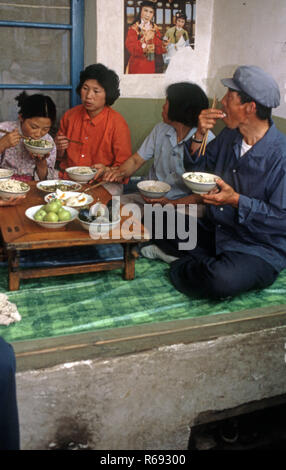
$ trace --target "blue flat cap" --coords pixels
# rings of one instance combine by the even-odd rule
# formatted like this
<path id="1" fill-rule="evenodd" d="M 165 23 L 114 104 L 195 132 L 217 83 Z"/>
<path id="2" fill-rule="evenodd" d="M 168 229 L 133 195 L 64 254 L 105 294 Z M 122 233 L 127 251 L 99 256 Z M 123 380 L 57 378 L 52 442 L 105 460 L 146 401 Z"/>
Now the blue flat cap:
<path id="1" fill-rule="evenodd" d="M 279 86 L 272 76 L 259 67 L 251 65 L 252 66 L 241 66 L 237 68 L 232 78 L 225 78 L 220 81 L 227 87 L 236 91 L 242 91 L 251 97 L 255 101 L 269 108 L 275 108 L 279 106 L 280 102 L 280 95 Z"/>

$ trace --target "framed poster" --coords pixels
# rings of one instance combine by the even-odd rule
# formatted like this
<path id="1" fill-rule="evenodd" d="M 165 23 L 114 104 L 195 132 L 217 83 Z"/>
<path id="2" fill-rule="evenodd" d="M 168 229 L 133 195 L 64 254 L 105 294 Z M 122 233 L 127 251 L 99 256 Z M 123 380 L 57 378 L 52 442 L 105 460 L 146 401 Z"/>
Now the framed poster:
<path id="1" fill-rule="evenodd" d="M 179 51 L 186 47 L 190 47 L 194 48 L 195 40 L 195 32 L 196 0 L 191 0 L 187 1 L 183 0 L 124 0 L 124 74 L 160 74 L 165 72 L 173 56 Z"/>
<path id="2" fill-rule="evenodd" d="M 102 63 L 116 71 L 120 78 L 121 98 L 147 98 L 156 99 L 165 97 L 165 89 L 171 83 L 182 81 L 193 81 L 206 89 L 206 82 L 212 23 L 208 20 L 212 15 L 213 4 L 214 0 L 150 0 L 148 4 L 150 11 L 150 30 L 156 24 L 157 41 L 164 45 L 164 53 L 158 49 L 148 48 L 147 60 L 150 53 L 150 62 L 154 59 L 152 68 L 146 69 L 130 68 L 130 60 L 132 52 L 127 40 L 129 30 L 141 19 L 142 3 L 146 4 L 145 0 L 103 0 L 97 0 L 96 5 L 97 26 L 96 35 L 96 62 Z M 146 49 L 149 38 L 139 37 L 140 54 Z M 182 12 L 186 17 L 181 23 L 177 21 L 177 27 L 175 35 L 176 21 Z M 146 47 L 141 46 L 146 42 Z M 137 42 L 134 47 L 138 46 Z"/>

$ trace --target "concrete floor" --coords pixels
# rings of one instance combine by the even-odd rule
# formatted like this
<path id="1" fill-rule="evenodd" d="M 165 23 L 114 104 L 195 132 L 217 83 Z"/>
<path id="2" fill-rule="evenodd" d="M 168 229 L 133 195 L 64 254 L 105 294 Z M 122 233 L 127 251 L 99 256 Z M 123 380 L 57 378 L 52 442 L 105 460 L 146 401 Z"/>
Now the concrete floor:
<path id="1" fill-rule="evenodd" d="M 22 371 L 17 373 L 17 385 L 21 433 L 21 449 L 46 449 L 71 447 L 104 450 L 188 450 L 191 427 L 212 421 L 214 416 L 220 412 L 220 419 L 228 417 L 227 411 L 243 405 L 245 410 L 257 403 L 286 393 L 285 357 L 286 327 L 281 326 L 243 334 L 232 334 L 206 341 L 170 345 L 123 356 L 67 362 L 43 369 Z"/>

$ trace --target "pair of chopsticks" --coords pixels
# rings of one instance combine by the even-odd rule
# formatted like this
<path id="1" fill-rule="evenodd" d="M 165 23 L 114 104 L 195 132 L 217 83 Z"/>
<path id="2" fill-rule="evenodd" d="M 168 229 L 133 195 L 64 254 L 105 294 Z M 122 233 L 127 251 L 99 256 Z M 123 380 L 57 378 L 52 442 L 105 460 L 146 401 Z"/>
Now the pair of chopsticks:
<path id="1" fill-rule="evenodd" d="M 207 130 L 203 138 L 203 139 L 202 143 L 200 147 L 198 156 L 206 154 L 205 153 L 207 143 L 208 135 L 209 130 Z M 214 97 L 211 109 L 214 109 L 216 105 L 217 101 L 217 99 L 215 95 Z"/>
<path id="2" fill-rule="evenodd" d="M 66 137 L 67 140 L 72 143 L 83 145 L 83 143 L 79 141 L 73 140 Z M 6 134 L 8 134 L 13 131 L 9 131 L 2 129 L 0 129 L 0 132 Z M 32 139 L 29 137 L 27 137 L 23 135 L 21 135 L 21 137 L 27 139 Z"/>
<path id="3" fill-rule="evenodd" d="M 78 141 L 70 139 L 66 137 L 67 140 L 72 143 L 83 145 L 83 142 Z"/>
<path id="4" fill-rule="evenodd" d="M 100 181 L 102 182 L 97 183 L 93 185 L 92 185 L 83 191 L 84 192 L 86 192 L 90 190 L 91 189 L 93 189 L 102 185 L 108 182 L 104 181 Z"/>

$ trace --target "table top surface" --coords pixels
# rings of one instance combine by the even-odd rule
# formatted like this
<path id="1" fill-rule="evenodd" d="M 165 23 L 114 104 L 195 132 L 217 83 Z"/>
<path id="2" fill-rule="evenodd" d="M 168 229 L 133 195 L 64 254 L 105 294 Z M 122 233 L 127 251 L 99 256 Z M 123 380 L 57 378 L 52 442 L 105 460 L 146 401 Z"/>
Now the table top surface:
<path id="1" fill-rule="evenodd" d="M 30 207 L 42 204 L 45 204 L 44 198 L 47 193 L 40 190 L 36 187 L 36 182 L 28 182 L 31 188 L 26 197 L 19 205 L 14 206 L 0 207 L 0 224 L 3 243 L 9 249 L 28 249 L 49 248 L 86 245 L 116 243 L 137 243 L 143 239 L 144 228 L 140 221 L 133 218 L 133 224 L 129 223 L 132 214 L 121 218 L 121 223 L 108 234 L 103 234 L 99 235 L 95 238 L 91 238 L 88 231 L 83 228 L 77 219 L 58 229 L 52 229 L 44 228 L 32 221 L 25 215 L 25 211 Z M 90 189 L 88 194 L 92 195 L 94 202 L 99 202 L 106 204 L 111 199 L 111 195 L 103 186 Z M 148 240 L 148 235 L 145 234 L 144 240 Z"/>

